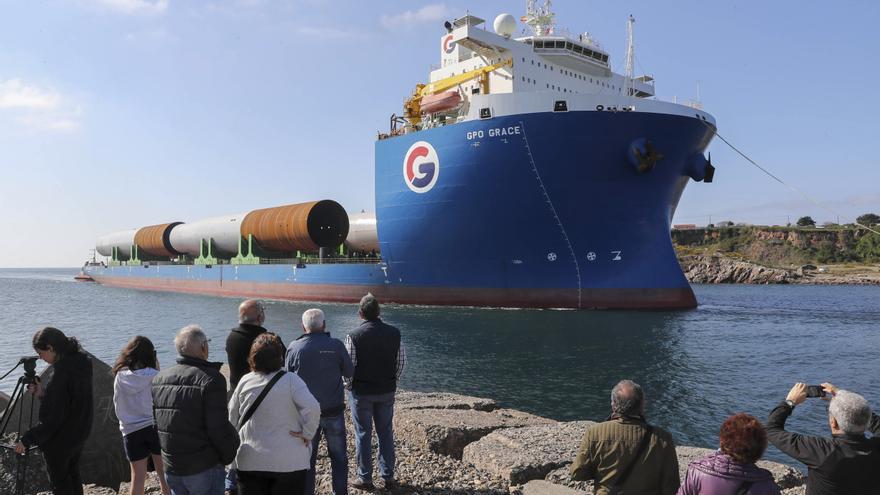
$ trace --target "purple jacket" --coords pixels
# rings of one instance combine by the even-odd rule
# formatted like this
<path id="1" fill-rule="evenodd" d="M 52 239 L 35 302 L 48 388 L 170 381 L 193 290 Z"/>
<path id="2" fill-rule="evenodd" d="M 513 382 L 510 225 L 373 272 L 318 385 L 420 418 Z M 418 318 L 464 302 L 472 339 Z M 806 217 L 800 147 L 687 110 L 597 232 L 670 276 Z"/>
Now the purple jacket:
<path id="1" fill-rule="evenodd" d="M 719 451 L 692 462 L 688 466 L 686 476 L 676 495 L 735 495 L 745 480 L 754 482 L 746 493 L 750 495 L 779 495 L 780 491 L 768 470 L 760 468 L 753 464 L 741 464 Z"/>

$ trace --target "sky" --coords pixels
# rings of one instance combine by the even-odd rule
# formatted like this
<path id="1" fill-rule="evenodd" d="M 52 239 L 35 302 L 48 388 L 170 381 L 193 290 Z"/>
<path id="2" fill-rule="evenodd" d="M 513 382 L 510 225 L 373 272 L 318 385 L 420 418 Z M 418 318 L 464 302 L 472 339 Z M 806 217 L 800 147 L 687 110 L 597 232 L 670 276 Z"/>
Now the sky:
<path id="1" fill-rule="evenodd" d="M 174 220 L 190 220 L 321 198 L 337 199 L 349 212 L 374 211 L 373 148 L 377 130 L 387 131 L 389 118 L 439 59 L 438 43 L 445 20 L 470 12 L 490 21 L 499 13 L 524 14 L 525 1 L 133 0 L 0 1 L 0 267 L 80 266 L 99 235 Z M 558 26 L 576 33 L 587 31 L 609 51 L 615 72 L 624 72 L 627 15 L 635 15 L 636 72 L 654 75 L 659 99 L 681 101 L 698 98 L 717 120 L 719 133 L 788 184 L 810 195 L 823 209 L 760 172 L 716 139 L 709 147 L 717 169 L 714 184 L 690 183 L 677 210 L 674 223 L 740 222 L 781 225 L 808 214 L 818 221 L 852 222 L 859 213 L 880 212 L 880 155 L 876 148 L 880 104 L 873 87 L 880 79 L 874 22 L 880 17 L 880 2 L 632 1 L 555 0 Z"/>

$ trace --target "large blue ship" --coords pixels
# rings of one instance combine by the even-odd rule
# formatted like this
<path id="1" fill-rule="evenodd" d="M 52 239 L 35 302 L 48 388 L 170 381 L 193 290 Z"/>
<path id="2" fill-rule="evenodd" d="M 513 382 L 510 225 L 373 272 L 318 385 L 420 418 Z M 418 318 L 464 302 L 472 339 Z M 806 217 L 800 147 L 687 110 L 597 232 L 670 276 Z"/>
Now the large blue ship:
<path id="1" fill-rule="evenodd" d="M 375 146 L 375 214 L 348 215 L 339 204 L 329 200 L 278 207 L 188 223 L 173 222 L 112 234 L 99 240 L 98 250 L 109 262 L 85 267 L 98 283 L 126 287 L 293 300 L 354 301 L 370 291 L 387 303 L 511 307 L 675 309 L 696 307 L 696 300 L 676 258 L 669 234 L 672 215 L 688 181 L 711 181 L 714 169 L 703 154 L 715 132 L 715 120 L 697 104 L 684 105 L 656 100 L 651 76 L 633 76 L 632 17 L 625 75 L 611 72 L 608 54 L 587 34 L 557 33 L 549 1 L 539 8 L 530 0 L 521 22 L 530 33 L 513 36 L 519 25 L 511 15 L 499 15 L 490 31 L 483 20 L 470 15 L 446 23 L 440 42 L 441 64 L 407 101 L 401 116 L 392 116 L 389 132 L 380 134 Z"/>

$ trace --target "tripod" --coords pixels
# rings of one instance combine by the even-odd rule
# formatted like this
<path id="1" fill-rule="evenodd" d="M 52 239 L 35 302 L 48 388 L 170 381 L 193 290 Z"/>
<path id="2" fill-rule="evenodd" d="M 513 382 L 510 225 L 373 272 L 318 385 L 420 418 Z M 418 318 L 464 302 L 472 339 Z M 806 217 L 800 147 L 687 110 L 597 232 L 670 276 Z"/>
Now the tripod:
<path id="1" fill-rule="evenodd" d="M 30 394 L 25 394 L 28 385 L 36 384 L 36 364 L 37 356 L 21 358 L 16 366 L 11 369 L 3 378 L 8 375 L 20 365 L 24 365 L 24 374 L 19 378 L 12 394 L 0 420 L 0 439 L 7 433 L 11 420 L 11 414 L 19 403 L 17 424 L 15 441 L 10 444 L 2 443 L 0 447 L 14 452 L 15 445 L 20 439 L 23 432 L 31 428 L 33 424 L 34 406 L 34 396 Z M 30 447 L 21 455 L 15 455 L 15 484 L 12 494 L 17 495 L 25 495 L 25 483 L 27 479 L 28 461 L 28 453 L 36 447 Z M 29 416 L 25 419 L 24 414 L 25 402 L 29 397 Z"/>

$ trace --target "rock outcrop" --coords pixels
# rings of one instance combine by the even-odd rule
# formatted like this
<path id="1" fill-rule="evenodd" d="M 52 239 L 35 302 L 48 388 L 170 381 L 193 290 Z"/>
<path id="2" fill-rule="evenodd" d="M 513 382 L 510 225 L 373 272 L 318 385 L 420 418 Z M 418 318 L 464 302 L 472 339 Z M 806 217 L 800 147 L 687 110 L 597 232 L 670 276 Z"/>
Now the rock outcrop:
<path id="1" fill-rule="evenodd" d="M 708 256 L 685 256 L 678 258 L 686 277 L 691 283 L 708 283 L 781 284 L 795 283 L 803 276 L 792 270 L 766 267 L 746 261 L 738 261 L 719 254 Z"/>
<path id="2" fill-rule="evenodd" d="M 395 435 L 408 443 L 423 447 L 435 453 L 460 459 L 465 446 L 482 438 L 496 430 L 531 425 L 553 423 L 553 421 L 526 413 L 508 409 L 478 410 L 470 407 L 475 405 L 482 408 L 493 407 L 484 399 L 477 399 L 470 397 L 462 397 L 460 401 L 450 394 L 445 397 L 426 397 L 415 401 L 405 397 L 402 407 L 397 407 L 394 418 Z M 440 407 L 426 407 L 432 403 Z M 412 405 L 417 407 L 407 407 L 407 401 Z"/>
<path id="3" fill-rule="evenodd" d="M 516 428 L 507 428 L 496 431 L 479 440 L 468 445 L 464 448 L 462 460 L 491 473 L 501 476 L 513 485 L 522 484 L 535 479 L 543 479 L 550 472 L 571 463 L 577 452 L 578 447 L 585 431 L 595 423 L 590 421 L 574 421 Z"/>

